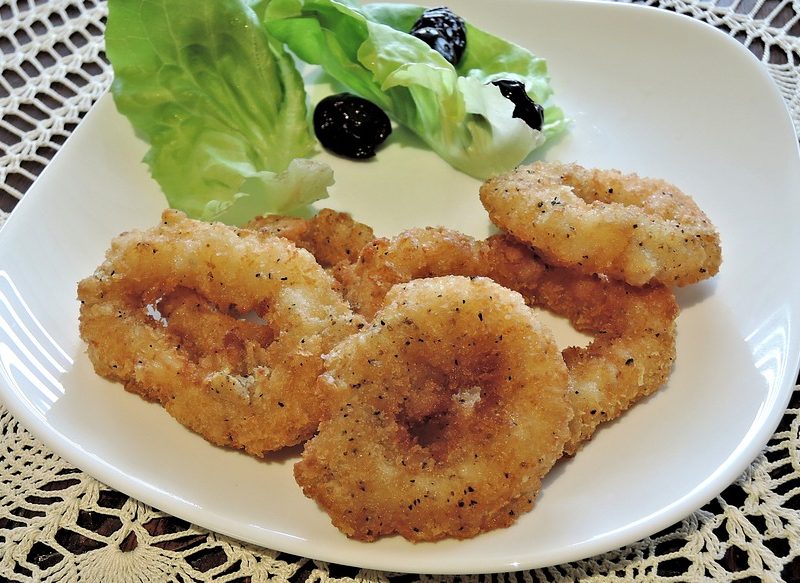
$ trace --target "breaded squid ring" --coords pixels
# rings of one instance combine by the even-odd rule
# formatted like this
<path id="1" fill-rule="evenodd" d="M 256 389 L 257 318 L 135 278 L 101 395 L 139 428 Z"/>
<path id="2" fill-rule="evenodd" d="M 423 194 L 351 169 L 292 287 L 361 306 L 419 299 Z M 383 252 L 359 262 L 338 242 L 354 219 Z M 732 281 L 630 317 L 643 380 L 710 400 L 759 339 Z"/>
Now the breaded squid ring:
<path id="1" fill-rule="evenodd" d="M 575 268 L 590 274 L 598 273 L 636 285 L 658 282 L 666 285 L 683 286 L 711 277 L 718 272 L 721 262 L 720 240 L 716 228 L 691 198 L 667 182 L 612 170 L 586 169 L 576 164 L 537 162 L 486 181 L 480 189 L 480 198 L 494 224 L 531 246 L 547 263 Z"/>
<path id="2" fill-rule="evenodd" d="M 370 227 L 353 219 L 349 214 L 328 209 L 321 209 L 318 214 L 309 219 L 279 215 L 266 215 L 254 218 L 243 227 L 258 230 L 263 233 L 287 238 L 298 246 L 306 249 L 311 252 L 322 266 L 328 268 L 340 263 L 353 263 L 357 258 L 360 250 L 374 238 L 374 232 Z"/>
<path id="3" fill-rule="evenodd" d="M 636 287 L 601 276 L 586 275 L 569 269 L 547 266 L 527 247 L 507 235 L 497 235 L 481 242 L 455 231 L 428 228 L 408 230 L 391 239 L 377 239 L 365 248 L 355 264 L 342 268 L 337 275 L 344 286 L 346 296 L 356 311 L 369 318 L 382 306 L 387 290 L 396 284 L 422 277 L 443 276 L 454 272 L 460 275 L 489 277 L 504 286 L 521 293 L 528 303 L 569 319 L 574 328 L 594 337 L 589 346 L 566 348 L 563 352 L 573 383 L 570 399 L 576 415 L 571 424 L 571 437 L 565 445 L 565 454 L 573 454 L 591 437 L 598 426 L 619 416 L 636 402 L 661 387 L 670 374 L 675 355 L 677 304 L 673 293 L 663 285 Z"/>
<path id="4" fill-rule="evenodd" d="M 214 444 L 240 448 L 256 456 L 306 440 L 314 433 L 320 420 L 337 404 L 314 381 L 323 368 L 322 355 L 363 323 L 332 288 L 332 278 L 319 266 L 311 255 L 283 239 L 189 219 L 177 211 L 165 211 L 160 225 L 145 231 L 131 231 L 116 238 L 96 274 L 79 282 L 80 334 L 88 346 L 88 355 L 98 375 L 123 383 L 126 389 L 162 404 L 173 417 Z M 267 329 L 260 334 L 254 323 L 239 322 L 238 317 L 253 312 L 262 318 Z M 153 315 L 154 306 L 167 314 L 166 323 Z"/>
<path id="5" fill-rule="evenodd" d="M 593 337 L 586 347 L 567 347 L 562 352 L 571 377 L 570 401 L 576 414 L 570 424 L 570 437 L 564 447 L 564 454 L 573 455 L 592 437 L 599 425 L 617 418 L 634 404 L 659 389 L 670 376 L 676 353 L 676 324 L 679 308 L 673 292 L 664 285 L 634 286 L 602 276 L 581 274 L 571 269 L 546 266 L 525 246 L 506 236 L 496 236 L 487 240 L 486 256 L 490 266 L 490 275 L 500 283 L 519 291 L 531 304 L 568 319 L 575 329 Z"/>
<path id="6" fill-rule="evenodd" d="M 305 445 L 302 460 L 295 465 L 295 477 L 305 493 L 327 511 L 334 525 L 351 538 L 369 541 L 395 532 L 412 541 L 470 537 L 487 530 L 508 526 L 531 506 L 544 476 L 561 455 L 572 410 L 566 400 L 568 374 L 550 331 L 541 325 L 519 295 L 489 280 L 453 276 L 417 280 L 392 288 L 372 324 L 344 340 L 326 357 L 326 369 L 319 382 L 349 396 L 337 414 L 320 425 L 319 433 Z"/>
<path id="7" fill-rule="evenodd" d="M 334 267 L 333 274 L 340 283 L 346 298 L 355 311 L 370 319 L 382 305 L 389 290 L 396 284 L 422 278 L 449 275 L 475 276 L 482 273 L 481 243 L 470 237 L 457 231 L 438 227 L 408 229 L 392 239 L 378 238 L 363 247 L 356 261 L 351 264 L 340 264 Z"/>

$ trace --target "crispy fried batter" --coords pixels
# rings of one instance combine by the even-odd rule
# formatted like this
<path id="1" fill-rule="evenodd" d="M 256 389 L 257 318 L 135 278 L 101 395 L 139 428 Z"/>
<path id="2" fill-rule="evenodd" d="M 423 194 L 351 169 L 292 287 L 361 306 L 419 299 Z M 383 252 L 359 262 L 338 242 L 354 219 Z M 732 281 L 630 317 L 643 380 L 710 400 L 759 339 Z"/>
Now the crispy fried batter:
<path id="1" fill-rule="evenodd" d="M 354 310 L 368 318 L 372 317 L 383 303 L 386 295 L 394 284 L 431 276 L 454 275 L 474 276 L 481 274 L 480 244 L 471 237 L 450 229 L 429 227 L 406 230 L 392 239 L 382 238 L 375 239 L 363 248 L 357 260 L 351 264 L 340 264 L 334 268 L 333 274 L 342 285 L 343 291 Z"/>
<path id="2" fill-rule="evenodd" d="M 488 277 L 522 294 L 529 303 L 569 319 L 575 328 L 593 336 L 590 346 L 568 348 L 562 351 L 574 383 L 570 399 L 576 411 L 571 437 L 565 448 L 565 453 L 574 454 L 583 442 L 590 439 L 599 424 L 616 418 L 636 402 L 661 387 L 670 373 L 675 353 L 675 325 L 678 309 L 673 293 L 664 286 L 656 285 L 639 288 L 599 276 L 585 275 L 569 269 L 547 266 L 527 247 L 507 235 L 498 235 L 482 241 L 445 229 L 409 229 L 391 240 L 379 239 L 366 247 L 355 264 L 345 267 L 337 274 L 344 285 L 346 296 L 357 311 L 369 318 L 381 307 L 387 289 L 396 284 L 418 278 L 453 274 Z"/>
<path id="3" fill-rule="evenodd" d="M 249 371 L 266 362 L 266 351 L 274 339 L 274 331 L 271 327 L 239 317 L 234 313 L 222 311 L 215 305 L 193 290 L 186 288 L 177 288 L 159 301 L 155 306 L 168 332 L 180 340 L 181 350 L 185 350 L 194 361 L 203 361 L 201 367 L 211 370 L 229 369 L 231 374 L 243 376 Z"/>
<path id="4" fill-rule="evenodd" d="M 508 232 L 481 241 L 446 228 L 412 228 L 391 239 L 375 239 L 371 228 L 328 208 L 309 219 L 273 215 L 256 218 L 241 229 L 191 220 L 178 211 L 165 211 L 160 226 L 117 236 L 96 274 L 79 282 L 80 332 L 97 373 L 163 406 L 173 417 L 214 444 L 240 448 L 256 456 L 308 440 L 293 473 L 306 495 L 316 501 L 345 535 L 368 542 L 395 532 L 414 542 L 467 537 L 509 525 L 532 507 L 544 476 L 562 455 L 574 455 L 602 424 L 615 418 L 666 383 L 675 357 L 677 302 L 667 285 L 686 285 L 716 274 L 721 262 L 719 235 L 692 199 L 664 181 L 564 164 L 539 162 L 485 182 L 480 196 L 493 221 Z M 550 331 L 539 322 L 531 305 L 568 319 L 575 329 L 593 336 L 589 346 L 558 349 Z"/>
<path id="5" fill-rule="evenodd" d="M 374 238 L 373 230 L 368 226 L 353 220 L 349 214 L 322 208 L 317 215 L 310 219 L 306 219 L 279 215 L 265 215 L 252 220 L 243 227 L 257 230 L 269 234 L 287 238 L 298 246 L 306 249 L 311 252 L 323 267 L 328 268 L 341 263 L 350 263 L 356 260 L 360 250 Z"/>
<path id="6" fill-rule="evenodd" d="M 574 454 L 584 442 L 590 439 L 600 424 L 615 419 L 639 400 L 660 388 L 668 379 L 675 358 L 676 320 L 679 310 L 674 294 L 664 285 L 637 287 L 601 276 L 584 275 L 573 270 L 546 266 L 537 259 L 530 249 L 507 236 L 496 236 L 487 241 L 490 250 L 486 253 L 494 279 L 520 292 L 532 304 L 568 319 L 575 329 L 594 337 L 587 347 L 568 347 L 562 351 L 572 382 L 570 399 L 576 414 L 570 425 L 571 435 L 565 447 L 565 454 Z"/>
<path id="7" fill-rule="evenodd" d="M 489 280 L 453 276 L 417 280 L 393 287 L 371 325 L 340 343 L 326 358 L 326 370 L 320 382 L 349 396 L 337 415 L 321 424 L 319 434 L 306 444 L 302 460 L 295 467 L 295 476 L 307 496 L 316 500 L 330 515 L 333 523 L 350 537 L 366 541 L 396 532 L 413 541 L 468 537 L 513 523 L 521 512 L 530 509 L 543 477 L 561 455 L 572 410 L 566 399 L 568 374 L 550 331 L 541 325 L 519 295 Z"/>
<path id="8" fill-rule="evenodd" d="M 575 268 L 589 274 L 598 273 L 636 285 L 659 282 L 668 285 L 683 286 L 716 275 L 722 262 L 719 235 L 709 219 L 691 198 L 667 182 L 612 170 L 586 169 L 576 164 L 537 162 L 485 182 L 480 191 L 481 200 L 495 225 L 533 247 L 547 263 Z"/>
<path id="9" fill-rule="evenodd" d="M 314 382 L 322 368 L 321 355 L 363 323 L 332 288 L 332 280 L 310 255 L 284 239 L 188 219 L 178 211 L 165 211 L 160 225 L 148 230 L 124 233 L 114 240 L 105 261 L 92 276 L 80 281 L 77 292 L 81 301 L 80 332 L 88 347 L 88 354 L 98 374 L 124 384 L 126 389 L 162 404 L 173 417 L 215 444 L 241 448 L 254 456 L 300 442 L 311 436 L 320 421 L 336 403 Z M 254 312 L 263 319 L 264 325 L 240 321 L 239 317 Z M 154 307 L 166 320 L 152 316 Z"/>

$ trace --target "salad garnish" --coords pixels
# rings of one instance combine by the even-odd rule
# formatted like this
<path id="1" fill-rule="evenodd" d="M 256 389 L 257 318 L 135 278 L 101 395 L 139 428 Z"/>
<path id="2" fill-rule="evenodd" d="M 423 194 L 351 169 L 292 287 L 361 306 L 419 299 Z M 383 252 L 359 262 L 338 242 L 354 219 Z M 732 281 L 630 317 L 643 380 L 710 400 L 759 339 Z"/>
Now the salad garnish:
<path id="1" fill-rule="evenodd" d="M 482 30 L 453 14 L 467 36 L 454 65 L 411 31 L 428 22 L 425 8 L 408 4 L 358 4 L 349 0 L 218 0 L 198 3 L 185 0 L 110 0 L 105 47 L 115 73 L 112 91 L 118 110 L 130 120 L 137 134 L 150 145 L 145 160 L 171 205 L 193 217 L 239 225 L 260 214 L 303 214 L 311 203 L 326 197 L 333 182 L 333 169 L 318 160 L 306 88 L 298 68 L 300 61 L 319 66 L 348 93 L 373 103 L 395 122 L 411 130 L 454 168 L 480 179 L 508 171 L 524 161 L 533 150 L 566 128 L 564 112 L 551 102 L 552 93 L 545 61 L 528 50 Z M 517 107 L 493 83 L 516 83 L 541 112 L 541 127 L 526 124 L 515 112 Z"/>

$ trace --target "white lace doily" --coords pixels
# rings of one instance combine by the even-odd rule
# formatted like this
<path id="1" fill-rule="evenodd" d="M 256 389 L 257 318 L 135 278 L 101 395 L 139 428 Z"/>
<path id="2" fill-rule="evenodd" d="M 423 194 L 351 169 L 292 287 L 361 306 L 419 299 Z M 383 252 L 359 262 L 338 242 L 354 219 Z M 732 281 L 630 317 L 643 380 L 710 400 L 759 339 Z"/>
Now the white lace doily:
<path id="1" fill-rule="evenodd" d="M 29 434 L 0 406 L 0 581 L 162 581 L 277 582 L 358 581 L 403 583 L 413 581 L 586 581 L 800 581 L 800 391 L 798 387 L 783 422 L 763 453 L 733 485 L 683 522 L 638 543 L 591 559 L 540 570 L 490 576 L 452 577 L 397 575 L 330 565 L 242 544 L 169 516 L 114 491 L 65 463 Z M 105 3 L 92 0 L 0 0 L 0 224 L 91 106 L 109 86 L 113 74 L 104 58 L 102 38 L 106 13 Z M 761 59 L 784 95 L 796 128 L 800 129 L 800 2 L 787 0 L 722 0 L 718 3 L 671 0 L 647 0 L 648 4 L 690 15 L 730 33 Z"/>
<path id="2" fill-rule="evenodd" d="M 450 582 L 617 581 L 661 581 L 684 582 L 717 581 L 800 582 L 800 386 L 780 426 L 762 454 L 738 480 L 707 505 L 673 527 L 637 543 L 596 557 L 545 569 L 490 576 L 445 577 L 401 575 L 343 567 L 287 555 L 247 545 L 207 531 L 157 511 L 108 488 L 62 461 L 29 435 L 6 411 L 0 408 L 0 430 L 3 436 L 0 463 L 2 504 L 0 520 L 0 580 L 99 581 L 106 583 L 137 581 L 277 582 L 356 581 L 364 583 Z"/>

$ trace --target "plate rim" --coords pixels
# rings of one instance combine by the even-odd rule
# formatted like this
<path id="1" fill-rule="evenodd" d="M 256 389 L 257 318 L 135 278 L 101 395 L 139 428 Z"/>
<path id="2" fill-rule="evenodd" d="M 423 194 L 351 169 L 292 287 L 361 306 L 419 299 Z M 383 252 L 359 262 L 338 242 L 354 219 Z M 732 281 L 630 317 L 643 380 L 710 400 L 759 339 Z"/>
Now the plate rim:
<path id="1" fill-rule="evenodd" d="M 7 398 L 11 392 L 4 379 L 0 384 L 0 396 L 8 409 L 21 424 L 55 453 L 90 476 L 101 476 L 100 481 L 122 492 L 136 492 L 132 497 L 165 512 L 199 525 L 194 517 L 186 518 L 190 510 L 178 504 L 164 504 L 162 500 L 153 504 L 152 485 L 137 483 L 133 489 L 128 481 L 121 485 L 122 473 L 111 464 L 98 459 L 81 457 L 67 437 L 17 400 Z M 542 564 L 532 564 L 523 560 L 518 562 L 510 561 L 501 565 L 495 564 L 487 570 L 481 568 L 476 571 L 473 565 L 467 568 L 443 569 L 441 565 L 426 567 L 422 570 L 405 571 L 386 566 L 385 560 L 373 560 L 368 554 L 356 564 L 337 557 L 329 557 L 325 548 L 313 553 L 313 558 L 361 568 L 405 572 L 446 574 L 462 574 L 495 573 L 535 568 L 578 560 L 597 553 L 615 549 L 640 539 L 648 534 L 631 537 L 631 528 L 620 532 L 613 547 L 608 548 L 608 537 L 603 537 L 604 543 L 584 544 L 570 547 L 573 552 L 564 552 L 559 561 Z M 36 186 L 53 169 L 53 164 L 88 125 L 87 121 L 97 115 L 98 107 L 96 103 L 54 156 L 23 198 L 0 231 L 0 244 L 10 237 L 8 233 L 22 228 L 22 222 L 29 211 L 40 191 Z M 776 407 L 771 408 L 770 423 L 761 423 L 757 441 L 751 440 L 748 449 L 761 451 L 778 426 L 794 389 L 794 379 L 800 366 L 800 353 L 796 352 L 787 361 L 786 380 L 780 391 L 776 393 Z M 645 10 L 660 14 L 659 18 L 677 18 L 702 26 L 735 45 L 755 59 L 754 55 L 734 39 L 708 24 L 681 14 L 666 12 L 654 7 L 631 4 L 624 4 L 594 0 L 573 0 L 569 4 L 603 6 L 617 10 Z M 682 515 L 686 516 L 713 498 L 714 494 L 702 501 L 697 500 L 699 492 L 692 498 L 685 497 L 677 507 L 683 508 Z M 234 527 L 215 514 L 221 521 L 212 526 L 201 526 L 238 540 L 242 540 Z M 725 483 L 732 483 L 752 462 L 739 455 L 739 464 L 732 464 L 726 467 L 725 475 L 732 478 Z M 674 523 L 674 512 L 668 515 L 661 510 L 661 521 L 650 522 L 646 529 L 651 534 Z M 295 545 L 290 544 L 281 546 L 286 552 L 312 558 L 301 542 Z M 540 0 L 540 3 L 553 5 L 564 4 L 556 0 Z M 785 101 L 781 99 L 785 109 L 787 122 L 791 125 L 791 121 Z M 516 3 L 527 3 L 520 0 L 504 0 Z M 754 444 L 763 438 L 763 442 L 756 448 Z M 573 551 L 581 548 L 586 549 L 579 553 Z M 75 463 L 75 457 L 80 457 L 80 463 Z M 779 395 L 782 399 L 782 403 L 777 401 Z M 106 94 L 101 99 L 111 98 Z"/>

